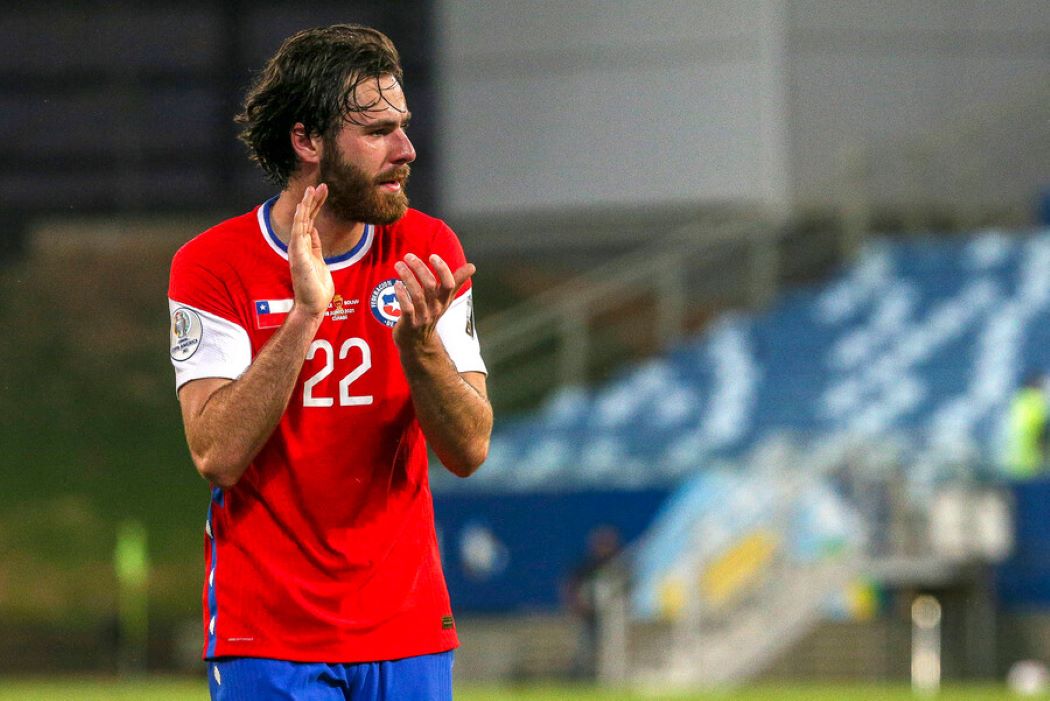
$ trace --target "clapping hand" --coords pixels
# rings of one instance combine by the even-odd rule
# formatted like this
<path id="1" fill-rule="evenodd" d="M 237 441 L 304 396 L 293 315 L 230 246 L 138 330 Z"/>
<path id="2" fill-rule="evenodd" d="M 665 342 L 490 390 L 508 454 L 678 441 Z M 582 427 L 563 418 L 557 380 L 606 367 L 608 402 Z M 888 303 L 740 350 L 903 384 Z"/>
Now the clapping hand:
<path id="1" fill-rule="evenodd" d="M 466 263 L 453 273 L 441 257 L 435 254 L 430 256 L 429 260 L 432 270 L 417 256 L 410 253 L 394 265 L 400 279 L 395 285 L 395 292 L 401 308 L 401 315 L 393 330 L 395 343 L 403 350 L 424 346 L 432 340 L 437 322 L 452 303 L 456 293 L 476 271 L 474 264 Z"/>

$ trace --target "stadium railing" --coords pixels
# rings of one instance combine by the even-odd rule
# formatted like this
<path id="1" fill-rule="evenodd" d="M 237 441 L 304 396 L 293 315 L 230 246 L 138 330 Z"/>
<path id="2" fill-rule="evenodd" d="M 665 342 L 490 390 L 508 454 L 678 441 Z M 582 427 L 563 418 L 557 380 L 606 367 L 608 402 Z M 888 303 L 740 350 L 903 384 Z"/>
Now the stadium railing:
<path id="1" fill-rule="evenodd" d="M 609 571 L 602 586 L 600 676 L 607 685 L 712 687 L 736 684 L 752 679 L 809 630 L 826 617 L 848 618 L 869 613 L 873 596 L 864 582 L 875 581 L 887 585 L 938 586 L 968 577 L 974 563 L 998 562 L 1009 554 L 1012 543 L 1010 504 L 1005 492 L 975 464 L 934 476 L 914 474 L 886 440 L 872 442 L 847 436 L 818 439 L 780 436 L 763 442 L 739 462 L 700 473 L 675 494 L 643 538 Z"/>
<path id="2" fill-rule="evenodd" d="M 558 387 L 586 385 L 604 369 L 623 361 L 623 349 L 636 349 L 635 357 L 643 357 L 670 347 L 712 315 L 727 308 L 762 308 L 777 295 L 781 278 L 784 231 L 775 222 L 748 220 L 713 224 L 699 222 L 683 226 L 652 244 L 610 261 L 541 294 L 526 302 L 482 320 L 481 335 L 486 361 L 499 383 L 492 388 L 497 402 L 510 407 L 534 406 L 536 401 Z M 818 246 L 795 242 L 792 251 L 793 266 L 800 258 L 822 256 Z"/>

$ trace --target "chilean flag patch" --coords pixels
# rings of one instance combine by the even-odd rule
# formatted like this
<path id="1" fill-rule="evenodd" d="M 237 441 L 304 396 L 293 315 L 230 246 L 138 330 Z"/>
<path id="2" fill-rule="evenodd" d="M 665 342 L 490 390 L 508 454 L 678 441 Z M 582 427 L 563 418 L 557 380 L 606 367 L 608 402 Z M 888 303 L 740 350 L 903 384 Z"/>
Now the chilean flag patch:
<path id="1" fill-rule="evenodd" d="M 262 329 L 276 328 L 282 325 L 285 319 L 293 306 L 293 299 L 282 299 L 280 300 L 256 300 L 254 303 L 257 328 Z"/>

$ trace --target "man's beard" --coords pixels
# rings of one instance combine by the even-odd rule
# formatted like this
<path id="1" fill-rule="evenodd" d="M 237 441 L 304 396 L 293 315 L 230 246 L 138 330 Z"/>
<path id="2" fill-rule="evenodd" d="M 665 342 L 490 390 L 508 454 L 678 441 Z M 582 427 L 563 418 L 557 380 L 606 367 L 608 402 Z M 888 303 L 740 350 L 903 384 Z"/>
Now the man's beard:
<path id="1" fill-rule="evenodd" d="M 405 186 L 411 170 L 407 164 L 389 170 L 374 177 L 370 177 L 354 164 L 342 160 L 336 149 L 326 149 L 322 156 L 319 169 L 320 181 L 327 184 L 329 193 L 324 206 L 340 220 L 347 222 L 361 222 L 380 225 L 393 223 L 404 215 L 408 207 L 408 199 L 405 193 Z M 379 188 L 380 183 L 397 180 L 402 188 L 396 193 L 383 192 Z"/>

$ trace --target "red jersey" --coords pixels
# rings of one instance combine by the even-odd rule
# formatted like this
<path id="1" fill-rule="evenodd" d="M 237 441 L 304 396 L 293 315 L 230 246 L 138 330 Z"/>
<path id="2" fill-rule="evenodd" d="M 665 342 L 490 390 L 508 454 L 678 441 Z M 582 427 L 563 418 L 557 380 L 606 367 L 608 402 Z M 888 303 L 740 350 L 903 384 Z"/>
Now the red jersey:
<path id="1" fill-rule="evenodd" d="M 287 407 L 273 434 L 234 488 L 213 488 L 205 535 L 206 579 L 204 589 L 205 658 L 240 656 L 337 663 L 389 660 L 450 650 L 458 643 L 439 557 L 427 471 L 428 452 L 390 330 L 401 312 L 394 293 L 394 263 L 412 252 L 424 260 L 437 252 L 453 271 L 466 261 L 459 242 L 446 224 L 412 209 L 400 221 L 388 226 L 367 226 L 360 242 L 348 253 L 328 261 L 336 293 L 309 351 Z M 168 297 L 172 315 L 171 353 L 178 385 L 203 377 L 238 378 L 291 311 L 293 294 L 286 249 L 270 228 L 271 200 L 254 211 L 219 224 L 185 244 L 174 257 Z M 485 371 L 474 330 L 468 282 L 438 324 L 438 332 L 459 372 Z"/>

